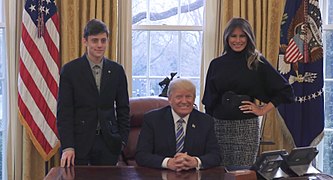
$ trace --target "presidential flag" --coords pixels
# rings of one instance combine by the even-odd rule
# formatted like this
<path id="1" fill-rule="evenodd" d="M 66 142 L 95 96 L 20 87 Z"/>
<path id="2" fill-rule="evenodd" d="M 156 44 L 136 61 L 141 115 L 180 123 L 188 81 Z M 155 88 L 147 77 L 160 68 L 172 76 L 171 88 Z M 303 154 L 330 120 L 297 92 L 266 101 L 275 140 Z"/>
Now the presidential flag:
<path id="1" fill-rule="evenodd" d="M 293 87 L 296 95 L 295 103 L 286 105 L 280 105 L 279 110 L 292 136 L 295 143 L 298 147 L 302 146 L 317 145 L 323 137 L 324 119 L 323 78 L 323 62 L 322 23 L 318 0 L 287 0 L 281 26 L 280 53 L 279 58 L 278 69 L 282 75 L 286 78 Z"/>
<path id="2" fill-rule="evenodd" d="M 56 5 L 54 0 L 26 0 L 25 6 L 23 10 L 22 21 L 22 35 L 20 45 L 19 76 L 18 74 L 18 101 L 19 117 L 20 121 L 25 128 L 29 136 L 37 150 L 45 161 L 49 160 L 57 151 L 60 145 L 56 124 L 56 112 L 60 65 L 59 52 L 59 22 Z"/>

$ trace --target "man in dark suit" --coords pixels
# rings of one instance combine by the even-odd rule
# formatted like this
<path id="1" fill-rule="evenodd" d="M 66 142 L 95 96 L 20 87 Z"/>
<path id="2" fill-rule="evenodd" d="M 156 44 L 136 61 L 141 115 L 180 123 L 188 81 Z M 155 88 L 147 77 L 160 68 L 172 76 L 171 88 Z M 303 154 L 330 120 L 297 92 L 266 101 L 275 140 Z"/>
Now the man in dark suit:
<path id="1" fill-rule="evenodd" d="M 84 34 L 83 43 L 86 47 L 86 52 L 83 56 L 64 65 L 61 71 L 59 88 L 57 118 L 57 125 L 62 149 L 61 166 L 80 165 L 116 165 L 122 144 L 126 144 L 129 131 L 129 101 L 126 76 L 122 66 L 104 57 L 105 50 L 109 42 L 108 38 L 109 32 L 105 24 L 101 21 L 94 19 L 88 22 L 84 30 Z M 109 138 L 111 132 L 119 139 Z M 117 144 L 116 148 L 109 144 Z"/>
<path id="2" fill-rule="evenodd" d="M 198 111 L 194 109 L 195 93 L 196 90 L 194 85 L 190 80 L 178 78 L 171 81 L 168 90 L 168 99 L 171 106 L 149 112 L 144 115 L 144 122 L 140 134 L 136 150 L 136 161 L 141 166 L 156 168 L 165 168 L 177 171 L 187 170 L 195 168 L 198 169 L 214 167 L 220 165 L 220 156 L 217 141 L 215 134 L 213 120 L 210 116 Z"/>

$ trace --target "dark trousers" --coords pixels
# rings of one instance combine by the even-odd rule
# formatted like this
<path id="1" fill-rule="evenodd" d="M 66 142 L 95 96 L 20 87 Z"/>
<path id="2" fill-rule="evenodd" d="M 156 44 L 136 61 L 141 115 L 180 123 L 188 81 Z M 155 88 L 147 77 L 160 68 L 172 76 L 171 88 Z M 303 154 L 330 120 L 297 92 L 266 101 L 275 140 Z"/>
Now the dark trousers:
<path id="1" fill-rule="evenodd" d="M 86 157 L 78 159 L 79 158 L 75 158 L 75 165 L 116 165 L 118 161 L 119 154 L 116 155 L 116 154 L 111 153 L 111 152 L 106 145 L 102 134 L 98 134 L 100 135 L 96 135 L 95 141 L 93 146 L 89 153 Z"/>

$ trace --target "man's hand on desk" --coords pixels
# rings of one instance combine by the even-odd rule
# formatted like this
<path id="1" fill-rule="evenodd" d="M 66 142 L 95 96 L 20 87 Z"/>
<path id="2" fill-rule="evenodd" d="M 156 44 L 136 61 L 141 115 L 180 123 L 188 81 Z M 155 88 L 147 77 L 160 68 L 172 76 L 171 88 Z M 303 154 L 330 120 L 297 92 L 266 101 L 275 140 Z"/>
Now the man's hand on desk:
<path id="1" fill-rule="evenodd" d="M 65 149 L 62 154 L 61 161 L 61 167 L 65 167 L 67 163 L 67 167 L 68 167 L 72 166 L 70 165 L 74 166 L 75 153 L 74 149 Z"/>
<path id="2" fill-rule="evenodd" d="M 175 156 L 174 158 L 170 158 L 167 163 L 167 168 L 175 171 L 181 171 L 182 165 L 183 167 L 182 163 L 182 160 L 180 159 L 176 160 Z"/>
<path id="3" fill-rule="evenodd" d="M 196 168 L 198 166 L 198 162 L 196 158 L 188 155 L 187 153 L 178 153 L 172 158 L 170 158 L 167 164 L 167 167 L 172 170 L 177 171 L 188 170 L 194 168 Z"/>
<path id="4" fill-rule="evenodd" d="M 198 162 L 196 158 L 188 155 L 186 154 L 187 155 L 183 157 L 184 160 L 183 164 L 184 166 L 183 170 L 187 170 L 195 168 L 198 166 Z"/>

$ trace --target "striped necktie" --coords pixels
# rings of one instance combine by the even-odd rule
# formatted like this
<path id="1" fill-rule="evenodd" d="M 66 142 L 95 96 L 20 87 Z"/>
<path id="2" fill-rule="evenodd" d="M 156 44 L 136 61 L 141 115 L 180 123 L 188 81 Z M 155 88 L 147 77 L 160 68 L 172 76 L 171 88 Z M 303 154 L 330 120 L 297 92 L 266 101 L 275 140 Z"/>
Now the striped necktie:
<path id="1" fill-rule="evenodd" d="M 181 152 L 184 146 L 184 134 L 183 123 L 186 122 L 182 119 L 179 119 L 177 122 L 176 137 L 176 151 L 177 153 Z"/>

